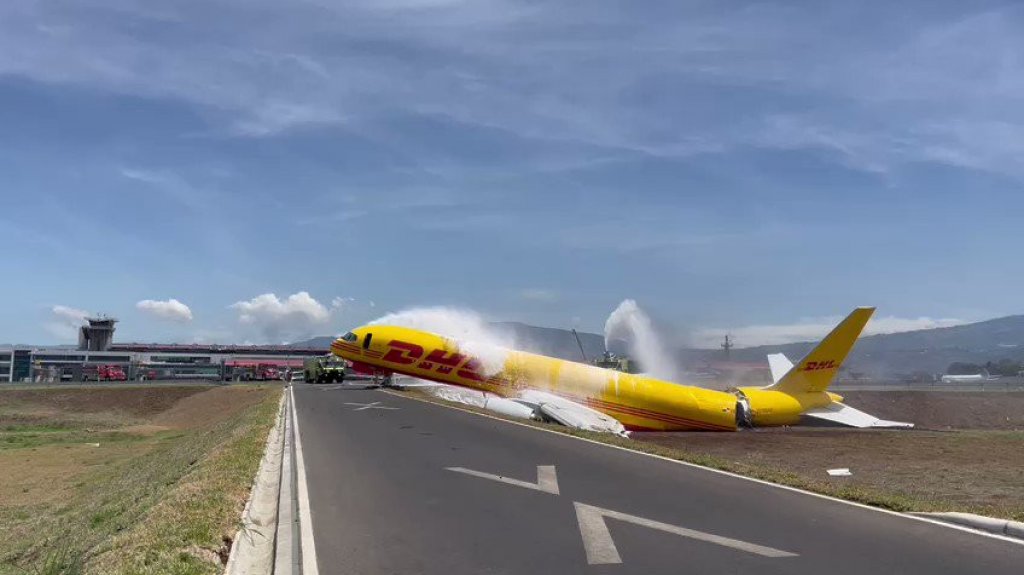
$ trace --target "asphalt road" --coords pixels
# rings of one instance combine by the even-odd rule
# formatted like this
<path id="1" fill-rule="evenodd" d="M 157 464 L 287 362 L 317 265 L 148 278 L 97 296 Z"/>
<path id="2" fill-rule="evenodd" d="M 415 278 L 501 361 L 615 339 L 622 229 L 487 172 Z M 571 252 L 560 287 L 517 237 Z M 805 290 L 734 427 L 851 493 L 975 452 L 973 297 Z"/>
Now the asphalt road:
<path id="1" fill-rule="evenodd" d="M 897 573 L 1019 575 L 1024 564 L 1024 546 L 759 484 L 377 391 L 296 384 L 295 397 L 304 454 L 315 543 L 320 573 L 389 574 L 393 573 L 486 574 L 566 573 L 827 574 Z M 504 482 L 486 474 L 513 479 Z"/>

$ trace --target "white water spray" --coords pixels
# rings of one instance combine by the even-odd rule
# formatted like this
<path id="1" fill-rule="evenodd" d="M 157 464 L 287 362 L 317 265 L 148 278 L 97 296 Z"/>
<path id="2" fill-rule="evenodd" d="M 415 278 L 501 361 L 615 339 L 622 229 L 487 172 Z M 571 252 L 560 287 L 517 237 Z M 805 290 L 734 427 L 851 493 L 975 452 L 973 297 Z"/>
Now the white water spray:
<path id="1" fill-rule="evenodd" d="M 604 332 L 606 349 L 612 340 L 623 340 L 627 342 L 629 354 L 639 361 L 644 372 L 655 378 L 677 382 L 681 371 L 662 344 L 649 317 L 632 299 L 626 299 L 617 307 L 607 319 Z"/>
<path id="2" fill-rule="evenodd" d="M 486 323 L 479 314 L 468 310 L 444 307 L 422 307 L 408 309 L 388 314 L 371 322 L 370 325 L 386 325 L 406 327 L 436 334 L 454 340 L 458 345 L 460 351 L 481 361 L 483 374 L 488 377 L 497 374 L 504 368 L 509 349 L 514 347 L 515 342 L 512 338 L 499 333 Z"/>

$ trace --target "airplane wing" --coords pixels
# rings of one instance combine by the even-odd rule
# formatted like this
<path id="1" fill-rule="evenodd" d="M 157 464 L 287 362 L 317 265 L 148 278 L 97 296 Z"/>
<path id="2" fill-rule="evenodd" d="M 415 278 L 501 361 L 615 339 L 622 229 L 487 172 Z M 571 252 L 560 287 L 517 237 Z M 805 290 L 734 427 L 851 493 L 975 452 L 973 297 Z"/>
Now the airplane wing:
<path id="1" fill-rule="evenodd" d="M 859 428 L 913 428 L 915 424 L 909 423 L 883 420 L 839 402 L 834 402 L 826 406 L 809 410 L 803 413 L 805 416 Z"/>
<path id="2" fill-rule="evenodd" d="M 533 390 L 524 390 L 517 401 L 534 405 L 541 414 L 565 426 L 584 430 L 613 433 L 624 437 L 629 435 L 620 421 L 583 405 L 550 393 Z"/>
<path id="3" fill-rule="evenodd" d="M 471 389 L 439 384 L 427 390 L 435 396 L 445 400 L 464 404 L 483 409 L 507 416 L 528 419 L 533 417 L 534 409 L 515 400 L 494 395 Z"/>
<path id="4" fill-rule="evenodd" d="M 401 388 L 419 388 L 441 399 L 491 411 L 501 415 L 532 420 L 535 414 L 540 414 L 548 419 L 566 426 L 584 430 L 613 433 L 619 435 L 628 436 L 624 426 L 617 420 L 583 405 L 550 393 L 533 390 L 524 390 L 518 398 L 506 398 L 477 390 L 401 376 Z"/>
<path id="5" fill-rule="evenodd" d="M 778 353 L 776 354 L 768 354 L 767 357 L 772 377 L 773 384 L 778 383 L 793 367 L 793 363 L 782 353 Z"/>

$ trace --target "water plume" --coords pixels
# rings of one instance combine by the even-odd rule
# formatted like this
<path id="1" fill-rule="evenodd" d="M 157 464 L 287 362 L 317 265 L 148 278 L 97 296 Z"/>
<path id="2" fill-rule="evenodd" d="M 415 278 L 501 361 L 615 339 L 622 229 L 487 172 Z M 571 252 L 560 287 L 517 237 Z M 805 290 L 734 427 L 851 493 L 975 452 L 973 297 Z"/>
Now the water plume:
<path id="1" fill-rule="evenodd" d="M 504 368 L 509 349 L 514 348 L 515 342 L 513 338 L 494 329 L 478 314 L 469 310 L 441 306 L 411 308 L 388 314 L 371 322 L 370 325 L 388 325 L 405 327 L 433 333 L 453 340 L 458 346 L 460 351 L 479 360 L 482 365 L 482 373 L 487 377 L 498 373 Z"/>
<path id="2" fill-rule="evenodd" d="M 669 381 L 678 381 L 682 371 L 664 347 L 649 317 L 638 305 L 635 300 L 627 299 L 619 304 L 606 321 L 604 332 L 606 348 L 614 340 L 622 340 L 627 342 L 629 354 L 637 360 L 644 372 L 653 377 Z"/>

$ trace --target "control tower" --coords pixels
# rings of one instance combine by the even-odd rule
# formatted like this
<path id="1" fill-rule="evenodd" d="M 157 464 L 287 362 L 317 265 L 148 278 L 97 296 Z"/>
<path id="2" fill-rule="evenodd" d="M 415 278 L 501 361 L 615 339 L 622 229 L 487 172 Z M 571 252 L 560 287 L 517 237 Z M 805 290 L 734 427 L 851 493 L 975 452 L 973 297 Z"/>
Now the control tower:
<path id="1" fill-rule="evenodd" d="M 79 332 L 78 345 L 78 349 L 84 351 L 107 351 L 111 346 L 115 329 L 115 324 L 118 320 L 110 317 L 102 316 L 100 317 L 86 318 L 89 324 L 81 326 Z"/>

